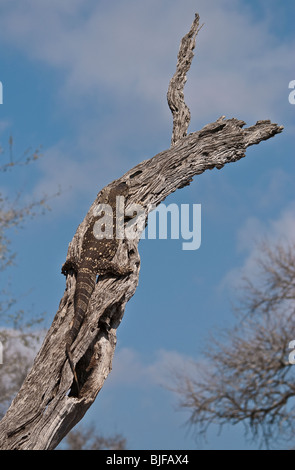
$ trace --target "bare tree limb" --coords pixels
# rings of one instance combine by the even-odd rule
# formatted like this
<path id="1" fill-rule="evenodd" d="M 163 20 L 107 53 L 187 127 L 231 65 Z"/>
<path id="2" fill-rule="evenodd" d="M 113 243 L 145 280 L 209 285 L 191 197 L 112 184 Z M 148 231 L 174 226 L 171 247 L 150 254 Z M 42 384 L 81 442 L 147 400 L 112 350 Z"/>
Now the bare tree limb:
<path id="1" fill-rule="evenodd" d="M 123 239 L 116 255 L 118 262 L 124 265 L 127 256 L 133 269 L 132 275 L 117 278 L 110 275 L 100 276 L 90 302 L 86 316 L 73 347 L 73 356 L 79 381 L 82 385 L 79 397 L 75 396 L 73 388 L 73 377 L 65 353 L 65 338 L 73 316 L 73 297 L 75 289 L 75 276 L 68 275 L 66 289 L 51 327 L 35 360 L 34 364 L 23 385 L 0 424 L 0 449 L 53 449 L 69 431 L 84 415 L 95 399 L 111 369 L 116 342 L 116 331 L 123 317 L 126 304 L 135 292 L 138 283 L 140 260 L 137 247 L 139 239 Z M 68 257 L 79 257 L 83 237 L 95 210 L 102 197 L 104 191 L 109 190 L 121 182 L 127 183 L 129 189 L 126 201 L 127 210 L 133 203 L 140 204 L 144 209 L 144 224 L 146 223 L 149 210 L 159 204 L 170 194 L 176 190 L 190 184 L 194 176 L 202 173 L 208 169 L 221 168 L 227 163 L 236 161 L 244 157 L 247 147 L 267 139 L 281 132 L 283 128 L 268 121 L 259 121 L 253 126 L 243 130 L 244 122 L 234 118 L 227 120 L 222 117 L 215 122 L 207 125 L 201 130 L 180 139 L 175 138 L 175 145 L 152 158 L 139 164 L 117 180 L 111 183 L 99 193 L 69 246 Z M 108 333 L 101 326 L 102 318 L 109 326 Z M 185 40 L 182 47 L 186 48 Z"/>
<path id="2" fill-rule="evenodd" d="M 195 47 L 196 37 L 203 25 L 199 28 L 199 15 L 196 13 L 190 30 L 182 39 L 179 50 L 176 71 L 171 80 L 168 88 L 167 97 L 168 104 L 173 116 L 173 129 L 171 143 L 172 147 L 181 139 L 187 135 L 187 130 L 191 119 L 190 111 L 187 105 L 185 104 L 183 90 L 187 79 L 186 75 L 190 68 L 194 55 L 193 51 Z"/>
<path id="3" fill-rule="evenodd" d="M 294 398 L 295 394 L 294 366 L 288 359 L 290 352 L 289 343 L 295 328 L 294 304 L 295 296 L 295 244 L 284 246 L 282 241 L 278 244 L 272 245 L 264 241 L 260 246 L 259 257 L 256 261 L 260 269 L 255 276 L 255 282 L 246 277 L 241 288 L 241 297 L 235 309 L 236 325 L 210 336 L 206 342 L 206 357 L 194 363 L 195 369 L 192 374 L 178 370 L 174 375 L 176 385 L 174 391 L 179 395 L 179 406 L 189 411 L 189 423 L 194 430 L 196 437 L 205 436 L 210 424 L 220 425 L 241 423 L 245 426 L 246 436 L 257 445 L 278 448 L 282 443 L 286 449 L 286 442 L 291 440 L 294 448 L 295 416 Z"/>

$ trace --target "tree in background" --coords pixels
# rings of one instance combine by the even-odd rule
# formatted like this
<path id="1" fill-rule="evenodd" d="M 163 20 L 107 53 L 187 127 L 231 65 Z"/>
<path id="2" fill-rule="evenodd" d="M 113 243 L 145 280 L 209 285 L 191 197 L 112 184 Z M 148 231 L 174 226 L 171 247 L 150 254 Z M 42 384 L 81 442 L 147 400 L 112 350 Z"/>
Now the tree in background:
<path id="1" fill-rule="evenodd" d="M 18 307 L 19 300 L 12 295 L 7 284 L 7 278 L 6 271 L 8 267 L 14 264 L 16 254 L 11 251 L 9 233 L 12 228 L 21 228 L 31 218 L 45 211 L 49 208 L 47 204 L 48 196 L 27 204 L 21 204 L 23 193 L 19 191 L 12 201 L 0 192 L 0 271 L 4 278 L 5 287 L 2 286 L 0 302 L 0 340 L 2 347 L 0 370 L 0 415 L 2 417 L 12 398 L 19 389 L 31 365 L 38 346 L 40 342 L 40 324 L 43 320 L 43 316 L 32 318 L 28 321 L 24 311 Z M 0 145 L 0 157 L 2 161 L 0 165 L 0 171 L 3 181 L 2 186 L 5 182 L 5 177 L 9 171 L 15 170 L 17 167 L 26 166 L 38 160 L 42 155 L 39 148 L 35 150 L 27 149 L 19 158 L 15 158 L 13 147 L 13 138 L 9 137 L 8 152 Z"/>
<path id="2" fill-rule="evenodd" d="M 227 423 L 234 424 L 241 423 L 245 424 L 246 436 L 250 436 L 262 445 L 278 447 L 281 443 L 291 439 L 294 444 L 295 423 L 295 367 L 289 363 L 289 342 L 295 338 L 295 245 L 285 246 L 281 244 L 271 247 L 264 243 L 257 263 L 259 274 L 252 281 L 248 278 L 243 279 L 242 297 L 234 311 L 238 321 L 235 327 L 218 332 L 220 340 L 216 340 L 217 334 L 209 339 L 206 349 L 206 359 L 195 362 L 196 372 L 193 376 L 178 373 L 176 389 L 180 399 L 180 407 L 190 411 L 189 421 L 198 436 L 205 434 L 209 425 L 214 423 L 222 426 Z"/>
<path id="3" fill-rule="evenodd" d="M 60 446 L 61 449 L 66 450 L 126 450 L 126 440 L 121 434 L 117 434 L 109 437 L 105 437 L 97 433 L 93 425 L 86 426 L 80 425 L 71 431 L 65 438 Z"/>

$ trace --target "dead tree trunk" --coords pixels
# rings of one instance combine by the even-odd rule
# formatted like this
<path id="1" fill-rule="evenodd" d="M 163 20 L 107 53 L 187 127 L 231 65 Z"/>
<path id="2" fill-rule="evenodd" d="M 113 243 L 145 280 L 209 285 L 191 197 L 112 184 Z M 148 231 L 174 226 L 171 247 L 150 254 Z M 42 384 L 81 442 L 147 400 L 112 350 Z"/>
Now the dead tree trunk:
<path id="1" fill-rule="evenodd" d="M 124 264 L 127 256 L 133 269 L 132 274 L 122 277 L 108 275 L 100 276 L 88 307 L 87 313 L 73 346 L 73 358 L 81 386 L 79 398 L 74 394 L 73 377 L 65 352 L 65 338 L 74 314 L 73 307 L 73 298 L 76 281 L 74 275 L 67 275 L 65 291 L 57 312 L 31 370 L 0 424 L 0 449 L 54 449 L 75 424 L 79 422 L 95 399 L 111 369 L 116 342 L 116 331 L 123 317 L 126 304 L 135 292 L 138 282 L 140 259 L 137 246 L 140 239 L 122 239 L 116 255 L 118 262 Z M 206 125 L 202 130 L 186 135 L 190 117 L 189 111 L 183 100 L 183 89 L 192 59 L 196 36 L 199 29 L 199 17 L 197 13 L 189 33 L 182 40 L 179 52 L 176 73 L 170 83 L 168 93 L 168 102 L 172 112 L 174 122 L 171 148 L 146 161 L 142 162 L 102 190 L 98 195 L 78 229 L 68 249 L 68 257 L 75 255 L 78 259 L 83 237 L 103 192 L 124 181 L 128 185 L 127 208 L 134 203 L 139 204 L 144 208 L 143 224 L 147 224 L 147 216 L 150 208 L 158 205 L 170 194 L 176 190 L 190 184 L 194 176 L 214 168 L 220 169 L 227 163 L 234 162 L 244 157 L 248 146 L 259 143 L 281 132 L 284 128 L 265 119 L 248 128 L 244 128 L 245 124 L 242 120 L 219 118 L 216 122 Z M 101 327 L 102 320 L 109 326 L 108 331 Z"/>

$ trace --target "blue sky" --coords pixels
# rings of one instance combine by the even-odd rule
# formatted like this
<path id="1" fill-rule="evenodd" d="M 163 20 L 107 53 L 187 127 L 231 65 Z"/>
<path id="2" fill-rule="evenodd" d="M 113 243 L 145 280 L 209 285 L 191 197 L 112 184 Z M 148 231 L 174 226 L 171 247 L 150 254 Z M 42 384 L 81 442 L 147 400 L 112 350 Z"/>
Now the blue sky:
<path id="1" fill-rule="evenodd" d="M 140 242 L 141 270 L 138 290 L 127 306 L 124 319 L 118 331 L 118 343 L 112 371 L 95 403 L 83 421 L 95 423 L 105 434 L 123 432 L 131 449 L 192 449 L 200 447 L 184 424 L 188 416 L 177 409 L 177 398 L 163 386 L 172 380 L 168 372 L 172 366 L 185 367 L 192 359 L 205 358 L 204 343 L 211 329 L 234 323 L 229 303 L 234 297 L 241 272 L 254 275 L 255 241 L 266 235 L 271 240 L 294 240 L 295 219 L 294 166 L 295 106 L 289 103 L 289 82 L 295 79 L 294 60 L 295 37 L 294 24 L 295 5 L 293 1 L 263 0 L 168 0 L 123 1 L 61 0 L 0 0 L 0 37 L 1 45 L 0 80 L 3 85 L 3 102 L 0 106 L 0 144 L 7 148 L 8 136 L 13 135 L 16 153 L 42 145 L 44 157 L 29 168 L 21 168 L 1 177 L 1 193 L 11 197 L 21 188 L 25 202 L 62 189 L 62 195 L 50 201 L 52 211 L 27 223 L 23 230 L 11 233 L 13 248 L 18 254 L 15 267 L 11 268 L 2 282 L 12 281 L 14 294 L 22 297 L 20 305 L 35 314 L 46 311 L 46 327 L 50 325 L 64 291 L 65 281 L 59 270 L 66 257 L 68 244 L 99 190 L 135 165 L 170 147 L 172 120 L 166 101 L 168 83 L 175 70 L 180 39 L 188 31 L 197 10 L 205 24 L 197 39 L 196 53 L 185 88 L 185 98 L 192 115 L 189 131 L 193 132 L 222 115 L 243 119 L 250 126 L 260 119 L 270 119 L 285 127 L 283 134 L 248 150 L 246 158 L 219 171 L 207 172 L 195 178 L 191 185 L 171 195 L 166 203 L 202 204 L 202 244 L 198 251 L 182 251 L 182 240 L 144 240 Z M 207 441 L 201 448 L 216 449 L 252 448 L 245 441 L 242 428 L 228 426 L 219 436 L 216 428 L 210 428 Z"/>

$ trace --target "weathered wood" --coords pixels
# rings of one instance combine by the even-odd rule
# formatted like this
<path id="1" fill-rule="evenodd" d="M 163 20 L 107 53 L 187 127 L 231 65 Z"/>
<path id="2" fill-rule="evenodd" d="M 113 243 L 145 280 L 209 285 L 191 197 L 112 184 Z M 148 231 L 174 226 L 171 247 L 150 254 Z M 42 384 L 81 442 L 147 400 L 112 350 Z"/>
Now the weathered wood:
<path id="1" fill-rule="evenodd" d="M 181 139 L 187 135 L 187 130 L 191 119 L 190 111 L 184 100 L 184 95 L 183 91 L 187 79 L 186 75 L 190 68 L 194 55 L 193 51 L 195 47 L 196 37 L 203 25 L 199 28 L 199 16 L 196 12 L 190 31 L 182 38 L 179 50 L 177 61 L 176 71 L 169 84 L 167 95 L 167 101 L 173 117 L 173 127 L 171 143 L 172 147 Z"/>
<path id="2" fill-rule="evenodd" d="M 138 282 L 140 266 L 140 259 L 138 251 L 138 239 L 130 240 L 123 239 L 116 256 L 123 265 L 128 257 L 133 270 L 133 274 L 123 277 L 116 277 L 109 275 L 100 276 L 88 308 L 86 317 L 73 346 L 73 357 L 81 388 L 78 399 L 71 390 L 73 377 L 65 352 L 65 338 L 73 316 L 73 299 L 75 288 L 75 275 L 67 275 L 66 288 L 55 317 L 31 370 L 5 416 L 0 423 L 0 449 L 53 449 L 70 430 L 84 415 L 95 399 L 111 369 L 113 356 L 116 344 L 116 331 L 123 317 L 126 304 L 135 292 Z M 145 210 L 144 215 L 145 223 L 150 208 L 159 204 L 171 193 L 189 184 L 195 175 L 199 175 L 208 169 L 221 168 L 228 163 L 237 161 L 245 156 L 247 147 L 268 139 L 281 132 L 283 127 L 268 121 L 259 121 L 253 126 L 244 129 L 245 123 L 235 118 L 226 120 L 223 116 L 215 122 L 207 125 L 201 130 L 178 140 L 171 148 L 136 166 L 120 178 L 108 185 L 107 189 L 125 181 L 130 188 L 126 202 L 127 208 L 133 203 L 140 203 Z M 94 210 L 102 197 L 100 192 L 83 221 L 79 226 L 68 250 L 68 256 L 79 256 L 82 240 Z M 102 318 L 110 327 L 108 333 L 99 326 Z"/>

